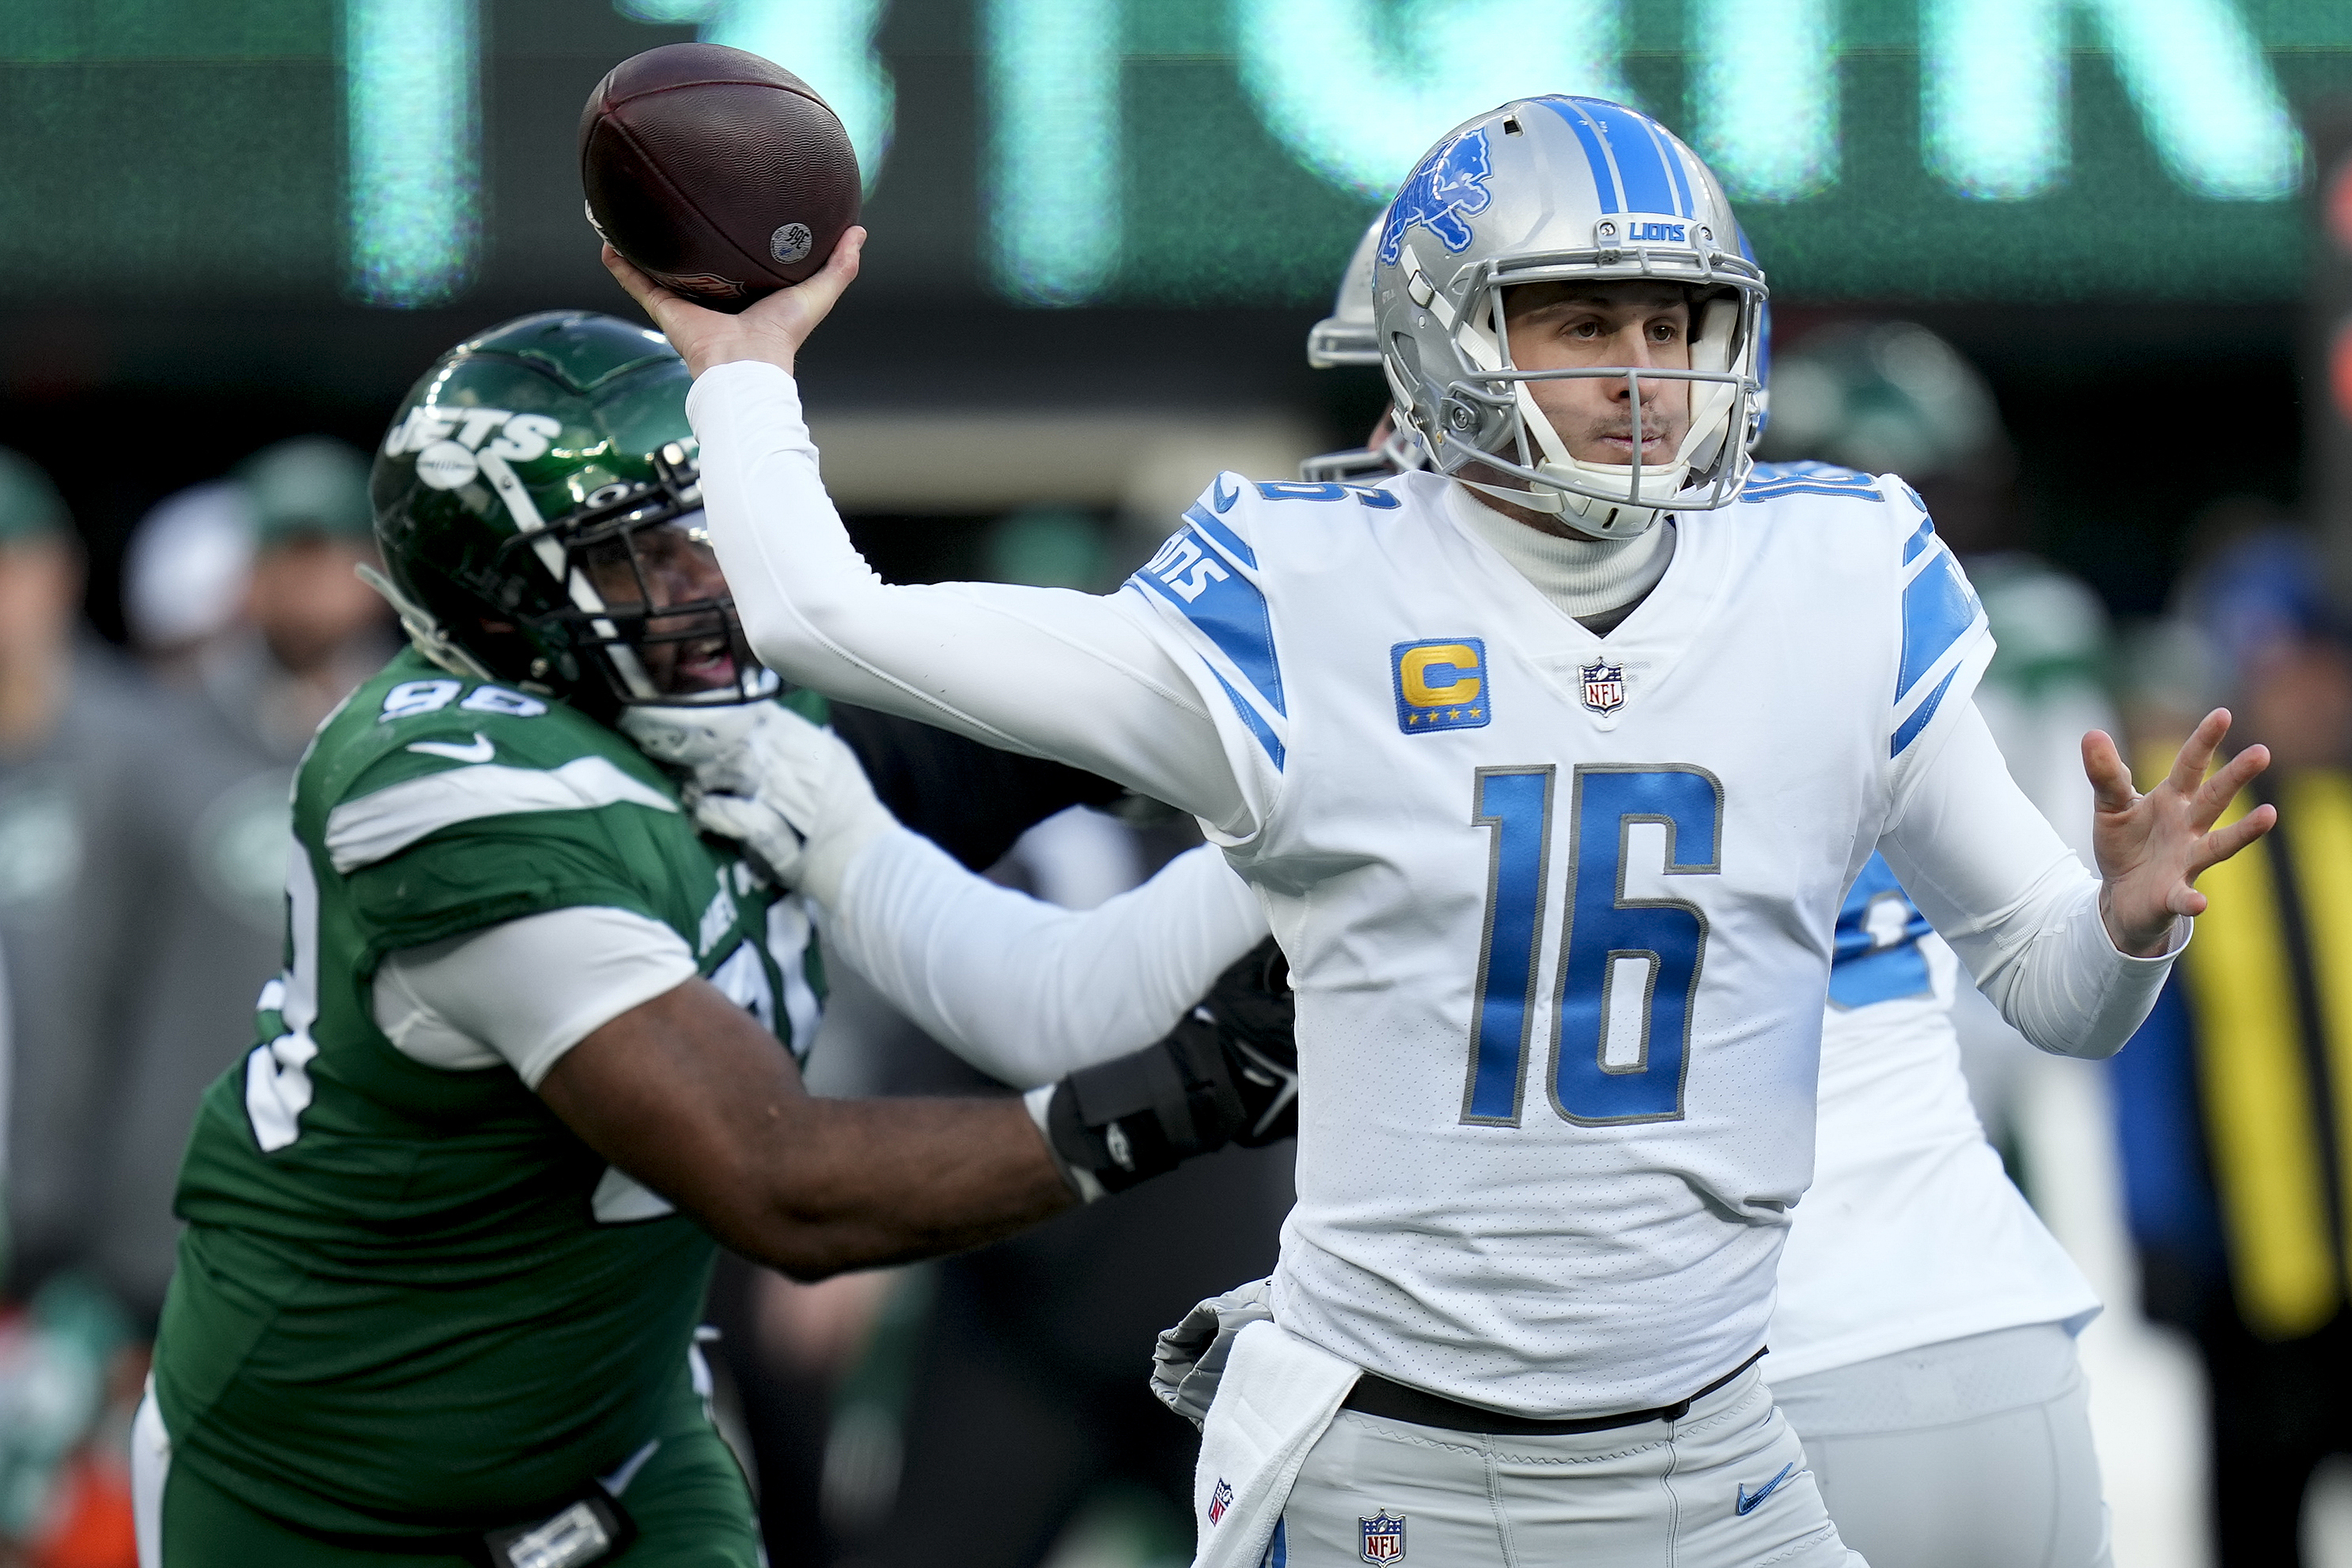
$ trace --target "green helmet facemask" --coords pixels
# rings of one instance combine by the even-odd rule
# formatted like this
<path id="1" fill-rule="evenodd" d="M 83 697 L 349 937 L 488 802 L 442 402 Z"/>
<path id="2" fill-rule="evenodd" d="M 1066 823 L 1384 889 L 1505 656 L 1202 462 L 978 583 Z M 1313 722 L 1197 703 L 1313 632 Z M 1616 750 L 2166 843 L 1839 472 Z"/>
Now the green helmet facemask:
<path id="1" fill-rule="evenodd" d="M 779 684 L 752 657 L 704 531 L 694 438 L 684 410 L 690 374 L 660 334 L 599 313 L 552 310 L 509 321 L 451 350 L 411 389 L 378 451 L 370 481 L 375 529 L 387 571 L 367 576 L 393 603 L 415 646 L 445 668 L 560 695 L 604 716 L 625 705 L 735 703 L 772 695 Z"/>

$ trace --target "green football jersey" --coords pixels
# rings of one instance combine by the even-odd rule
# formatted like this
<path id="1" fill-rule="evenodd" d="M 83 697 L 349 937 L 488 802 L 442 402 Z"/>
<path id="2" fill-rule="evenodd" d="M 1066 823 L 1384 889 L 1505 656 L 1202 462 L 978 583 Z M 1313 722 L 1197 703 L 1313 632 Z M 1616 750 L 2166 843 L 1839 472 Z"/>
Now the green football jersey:
<path id="1" fill-rule="evenodd" d="M 728 844 L 700 836 L 670 779 L 617 732 L 567 707 L 491 683 L 457 679 L 407 652 L 360 689 L 322 728 L 295 780 L 285 973 L 262 991 L 257 1047 L 206 1092 L 182 1169 L 175 1208 L 188 1223 L 156 1344 L 156 1394 L 180 1465 L 275 1515 L 314 1530 L 413 1536 L 491 1528 L 530 1515 L 700 1413 L 688 1390 L 688 1354 L 714 1250 L 701 1228 L 595 1155 L 507 1066 L 457 1071 L 404 1057 L 373 1021 L 372 978 L 385 953 L 561 907 L 612 906 L 661 921 L 683 938 L 704 975 L 803 1057 L 817 1025 L 823 979 L 806 907 L 767 884 Z"/>

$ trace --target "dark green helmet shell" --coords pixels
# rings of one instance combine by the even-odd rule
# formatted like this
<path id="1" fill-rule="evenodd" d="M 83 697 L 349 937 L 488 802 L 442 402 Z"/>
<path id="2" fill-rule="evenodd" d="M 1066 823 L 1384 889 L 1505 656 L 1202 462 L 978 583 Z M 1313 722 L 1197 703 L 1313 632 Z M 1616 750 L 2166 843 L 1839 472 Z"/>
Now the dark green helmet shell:
<path id="1" fill-rule="evenodd" d="M 411 635 L 434 658 L 498 679 L 531 685 L 577 698 L 634 700 L 612 657 L 624 640 L 606 620 L 583 618 L 595 604 L 571 556 L 583 528 L 646 508 L 670 517 L 698 504 L 692 432 L 684 411 L 690 374 L 660 334 L 612 317 L 586 311 L 545 311 L 507 321 L 450 350 L 414 385 L 375 456 L 370 487 L 376 536 Z"/>

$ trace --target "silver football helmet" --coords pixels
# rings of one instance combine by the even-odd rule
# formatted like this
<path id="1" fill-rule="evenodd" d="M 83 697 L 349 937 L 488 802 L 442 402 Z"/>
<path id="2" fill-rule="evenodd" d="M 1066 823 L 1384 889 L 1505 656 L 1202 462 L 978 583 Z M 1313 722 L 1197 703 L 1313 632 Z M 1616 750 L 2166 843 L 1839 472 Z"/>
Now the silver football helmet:
<path id="1" fill-rule="evenodd" d="M 1308 363 L 1316 369 L 1379 365 L 1381 362 L 1372 305 L 1372 262 L 1386 220 L 1385 213 L 1372 221 L 1351 255 L 1339 282 L 1331 314 L 1310 330 L 1306 349 Z M 1392 416 L 1385 419 L 1370 445 L 1310 456 L 1300 464 L 1300 478 L 1308 482 L 1374 480 L 1396 473 L 1426 468 L 1426 455 L 1417 434 L 1398 425 Z"/>
<path id="2" fill-rule="evenodd" d="M 1391 418 L 1384 419 L 1374 444 L 1318 454 L 1303 459 L 1298 469 L 1302 480 L 1312 483 L 1348 482 L 1374 482 L 1395 474 L 1428 468 L 1425 449 L 1415 433 L 1396 428 Z"/>
<path id="3" fill-rule="evenodd" d="M 1694 153 L 1654 119 L 1624 106 L 1595 99 L 1552 96 L 1515 100 L 1456 127 L 1421 161 L 1386 212 L 1372 260 L 1375 330 L 1401 426 L 1418 433 L 1435 468 L 1454 476 L 1477 464 L 1517 481 L 1517 488 L 1463 479 L 1482 492 L 1560 519 L 1588 536 L 1616 539 L 1643 532 L 1664 512 L 1717 509 L 1734 502 L 1746 480 L 1759 409 L 1757 353 L 1767 286 L 1760 268 L 1741 255 L 1740 230 L 1717 180 Z M 1559 281 L 1665 281 L 1687 285 L 1693 297 L 1689 369 L 1602 367 L 1526 371 L 1513 363 L 1504 314 L 1506 290 L 1523 284 Z M 1575 458 L 1531 395 L 1530 382 L 1570 378 L 1622 379 L 1632 397 L 1636 436 L 1631 465 L 1602 464 Z M 1638 423 L 1645 383 L 1685 383 L 1691 402 L 1690 431 L 1669 463 L 1642 463 Z"/>
<path id="4" fill-rule="evenodd" d="M 1381 362 L 1380 343 L 1375 330 L 1372 293 L 1373 259 L 1386 220 L 1386 213 L 1375 217 L 1351 254 L 1335 296 L 1331 313 L 1309 331 L 1306 353 L 1311 368 L 1327 369 L 1346 365 L 1378 365 Z"/>

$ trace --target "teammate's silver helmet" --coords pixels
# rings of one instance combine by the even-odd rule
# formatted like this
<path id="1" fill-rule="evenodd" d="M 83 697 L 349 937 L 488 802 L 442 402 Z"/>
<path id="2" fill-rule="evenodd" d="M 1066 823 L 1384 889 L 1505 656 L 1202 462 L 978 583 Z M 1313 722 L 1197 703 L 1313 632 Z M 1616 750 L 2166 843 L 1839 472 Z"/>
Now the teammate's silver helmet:
<path id="1" fill-rule="evenodd" d="M 1331 314 L 1310 330 L 1306 351 L 1309 365 L 1318 370 L 1351 366 L 1378 366 L 1381 362 L 1372 305 L 1372 262 L 1386 220 L 1385 213 L 1373 220 L 1353 251 L 1339 281 Z M 1426 455 L 1419 437 L 1390 417 L 1384 420 L 1385 432 L 1371 445 L 1318 454 L 1302 460 L 1299 477 L 1308 482 L 1370 480 L 1427 467 Z"/>
<path id="2" fill-rule="evenodd" d="M 1386 220 L 1385 213 L 1372 221 L 1349 259 L 1335 297 L 1331 314 L 1311 328 L 1307 345 L 1307 357 L 1312 368 L 1328 369 L 1346 365 L 1379 365 L 1381 355 L 1372 304 L 1372 263 Z"/>
<path id="3" fill-rule="evenodd" d="M 1422 160 L 1387 211 L 1372 261 L 1375 325 L 1400 423 L 1421 435 L 1433 466 L 1451 475 L 1480 463 L 1518 482 L 1519 489 L 1464 479 L 1489 495 L 1559 516 L 1580 532 L 1603 538 L 1642 533 L 1664 511 L 1719 509 L 1736 500 L 1748 471 L 1757 408 L 1756 350 L 1766 288 L 1761 268 L 1740 254 L 1739 229 L 1717 180 L 1694 153 L 1654 119 L 1624 106 L 1593 99 L 1550 96 L 1513 101 L 1455 128 Z M 1561 280 L 1679 282 L 1694 292 L 1689 370 L 1594 367 L 1530 371 L 1514 365 L 1504 319 L 1505 290 L 1519 285 Z M 1689 386 L 1691 429 L 1671 462 L 1628 465 L 1591 463 L 1572 457 L 1530 394 L 1529 382 L 1570 378 L 1622 378 L 1638 419 L 1644 383 L 1680 382 Z"/>

